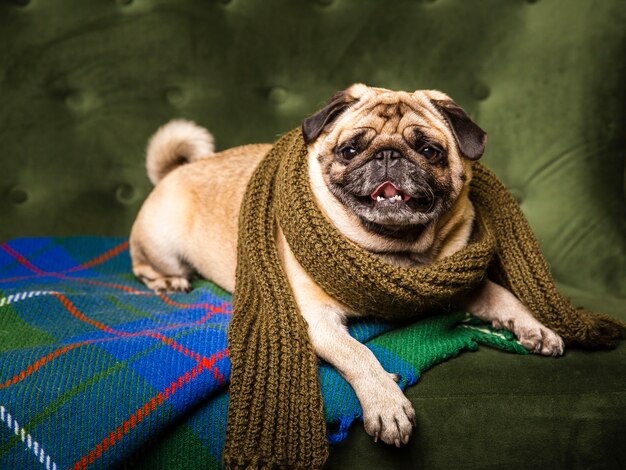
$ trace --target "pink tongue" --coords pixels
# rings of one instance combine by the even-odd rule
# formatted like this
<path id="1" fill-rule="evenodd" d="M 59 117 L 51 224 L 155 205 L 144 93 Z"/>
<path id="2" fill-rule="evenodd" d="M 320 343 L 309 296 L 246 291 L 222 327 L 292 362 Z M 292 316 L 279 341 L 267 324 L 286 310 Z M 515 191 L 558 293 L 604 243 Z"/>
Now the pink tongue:
<path id="1" fill-rule="evenodd" d="M 378 186 L 374 192 L 371 195 L 372 198 L 375 199 L 380 196 L 386 198 L 390 198 L 395 196 L 401 194 L 398 188 L 391 182 L 387 181 Z"/>
<path id="2" fill-rule="evenodd" d="M 385 198 L 389 198 L 397 195 L 401 193 L 390 183 L 385 183 L 385 185 L 382 189 L 382 193 Z"/>

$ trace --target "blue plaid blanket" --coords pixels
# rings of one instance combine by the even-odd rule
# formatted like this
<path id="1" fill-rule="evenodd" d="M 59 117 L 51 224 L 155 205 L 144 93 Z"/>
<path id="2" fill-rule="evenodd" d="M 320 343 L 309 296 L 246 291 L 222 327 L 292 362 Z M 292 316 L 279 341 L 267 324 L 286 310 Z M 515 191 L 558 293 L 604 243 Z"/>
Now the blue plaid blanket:
<path id="1" fill-rule="evenodd" d="M 178 455 L 200 455 L 204 468 L 220 468 L 225 435 L 228 401 L 227 387 L 231 369 L 226 333 L 232 314 L 231 295 L 208 281 L 195 281 L 192 293 L 165 295 L 150 291 L 132 275 L 126 238 L 76 237 L 71 238 L 23 238 L 0 245 L 0 468 L 15 469 L 108 468 L 149 454 L 152 468 L 171 468 Z M 401 388 L 417 383 L 420 372 L 465 350 L 475 350 L 480 342 L 523 354 L 525 350 L 508 333 L 496 331 L 462 313 L 437 316 L 403 328 L 373 321 L 360 321 L 350 326 L 351 334 L 369 347 L 387 370 L 402 375 Z M 331 444 L 344 440 L 351 424 L 363 414 L 352 388 L 329 364 L 320 364 L 320 375 Z"/>

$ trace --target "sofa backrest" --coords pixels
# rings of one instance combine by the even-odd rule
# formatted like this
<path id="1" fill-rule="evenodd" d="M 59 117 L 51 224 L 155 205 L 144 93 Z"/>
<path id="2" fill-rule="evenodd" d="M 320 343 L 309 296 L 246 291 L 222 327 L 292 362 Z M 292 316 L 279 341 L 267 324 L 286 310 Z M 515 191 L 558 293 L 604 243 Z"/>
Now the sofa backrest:
<path id="1" fill-rule="evenodd" d="M 144 150 L 148 138 L 161 124 L 174 117 L 190 118 L 212 130 L 221 149 L 240 144 L 272 141 L 321 106 L 335 91 L 356 82 L 396 89 L 436 88 L 446 92 L 473 115 L 490 136 L 485 162 L 496 171 L 518 198 L 540 240 L 558 281 L 597 293 L 626 297 L 626 230 L 624 132 L 626 122 L 623 47 L 625 38 L 626 2 L 619 0 L 505 0 L 298 0 L 7 0 L 0 7 L 0 241 L 19 236 L 93 234 L 126 236 L 139 207 L 151 188 L 144 170 Z"/>

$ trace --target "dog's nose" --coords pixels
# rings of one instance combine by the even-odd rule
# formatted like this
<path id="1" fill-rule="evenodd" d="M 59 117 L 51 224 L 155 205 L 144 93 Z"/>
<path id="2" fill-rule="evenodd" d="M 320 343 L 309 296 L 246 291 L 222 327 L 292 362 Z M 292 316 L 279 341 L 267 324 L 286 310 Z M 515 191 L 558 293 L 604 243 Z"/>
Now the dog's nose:
<path id="1" fill-rule="evenodd" d="M 374 157 L 379 163 L 380 167 L 385 169 L 386 171 L 397 166 L 397 164 L 403 156 L 401 152 L 395 149 L 384 149 L 377 152 Z"/>
<path id="2" fill-rule="evenodd" d="M 375 154 L 375 158 L 379 159 L 390 160 L 400 158 L 402 157 L 402 155 L 398 150 L 394 149 L 384 149 L 379 151 Z"/>

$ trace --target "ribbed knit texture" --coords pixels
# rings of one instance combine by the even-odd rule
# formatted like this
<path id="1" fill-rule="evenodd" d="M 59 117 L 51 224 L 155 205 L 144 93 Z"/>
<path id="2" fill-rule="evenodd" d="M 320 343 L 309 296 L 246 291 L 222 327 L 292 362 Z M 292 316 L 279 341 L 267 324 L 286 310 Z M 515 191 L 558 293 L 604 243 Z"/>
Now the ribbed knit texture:
<path id="1" fill-rule="evenodd" d="M 493 264 L 506 285 L 527 305 L 540 320 L 563 336 L 567 343 L 593 347 L 610 347 L 625 333 L 624 325 L 610 317 L 577 310 L 558 293 L 537 241 L 516 202 L 495 175 L 476 162 L 470 196 L 477 210 L 479 223 L 473 240 L 466 248 L 429 266 L 417 268 L 400 268 L 390 265 L 346 240 L 325 217 L 314 201 L 308 178 L 307 152 L 299 128 L 282 137 L 259 165 L 248 186 L 240 212 L 239 245 L 233 320 L 228 334 L 233 371 L 224 462 L 231 468 L 321 468 L 329 454 L 315 355 L 308 338 L 306 323 L 299 313 L 276 251 L 275 232 L 279 223 L 296 258 L 313 279 L 332 296 L 356 310 L 384 319 L 411 318 L 451 307 L 459 296 L 466 293 L 486 276 L 487 269 Z"/>

